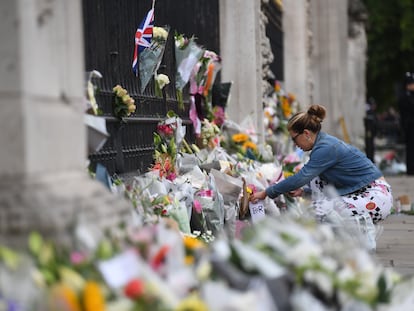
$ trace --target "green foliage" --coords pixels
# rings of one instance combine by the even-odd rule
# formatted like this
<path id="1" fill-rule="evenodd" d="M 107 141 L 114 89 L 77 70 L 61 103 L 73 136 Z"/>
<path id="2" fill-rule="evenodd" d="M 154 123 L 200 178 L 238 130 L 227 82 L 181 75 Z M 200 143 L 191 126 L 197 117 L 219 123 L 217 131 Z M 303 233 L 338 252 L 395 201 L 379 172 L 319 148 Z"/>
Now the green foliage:
<path id="1" fill-rule="evenodd" d="M 379 110 L 384 110 L 388 107 L 396 104 L 397 94 L 401 87 L 402 80 L 405 72 L 414 70 L 414 2 L 411 0 L 395 0 L 391 1 L 363 0 L 368 12 L 367 34 L 368 40 L 367 86 L 367 95 L 375 98 L 377 102 Z"/>

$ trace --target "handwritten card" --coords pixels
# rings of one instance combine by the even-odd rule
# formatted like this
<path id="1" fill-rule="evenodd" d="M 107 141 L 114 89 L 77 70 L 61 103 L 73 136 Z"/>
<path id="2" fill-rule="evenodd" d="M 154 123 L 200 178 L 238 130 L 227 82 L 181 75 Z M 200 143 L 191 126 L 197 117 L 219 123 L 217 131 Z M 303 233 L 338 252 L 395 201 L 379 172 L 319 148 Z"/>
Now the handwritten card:
<path id="1" fill-rule="evenodd" d="M 140 275 L 140 264 L 138 256 L 134 251 L 127 251 L 111 259 L 99 262 L 98 267 L 106 282 L 113 288 L 118 288 L 122 287 L 128 283 L 132 279 Z"/>
<path id="2" fill-rule="evenodd" d="M 264 201 L 262 200 L 255 203 L 249 202 L 249 208 L 253 224 L 259 221 L 264 218 L 265 218 L 266 215 L 265 214 Z"/>

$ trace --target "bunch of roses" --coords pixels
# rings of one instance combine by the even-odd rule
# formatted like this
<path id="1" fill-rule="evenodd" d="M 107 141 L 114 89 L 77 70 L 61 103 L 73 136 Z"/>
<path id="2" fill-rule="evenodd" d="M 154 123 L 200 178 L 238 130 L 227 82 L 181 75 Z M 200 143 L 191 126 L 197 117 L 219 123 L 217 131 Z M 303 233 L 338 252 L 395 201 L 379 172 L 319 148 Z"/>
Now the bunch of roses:
<path id="1" fill-rule="evenodd" d="M 131 114 L 135 112 L 136 108 L 135 101 L 128 93 L 126 89 L 119 85 L 117 85 L 113 88 L 114 100 L 114 113 L 118 118 L 122 118 L 130 116 Z"/>

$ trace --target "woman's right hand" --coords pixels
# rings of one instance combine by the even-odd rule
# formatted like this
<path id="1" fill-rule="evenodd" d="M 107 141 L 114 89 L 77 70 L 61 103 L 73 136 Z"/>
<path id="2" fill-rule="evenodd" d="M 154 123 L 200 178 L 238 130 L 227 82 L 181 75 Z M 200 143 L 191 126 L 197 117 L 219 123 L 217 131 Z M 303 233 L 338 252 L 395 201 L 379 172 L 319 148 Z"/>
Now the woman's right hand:
<path id="1" fill-rule="evenodd" d="M 254 203 L 257 203 L 257 201 L 262 200 L 264 200 L 266 197 L 266 192 L 264 191 L 258 191 L 260 192 L 256 192 L 250 195 L 249 200 L 250 201 Z"/>

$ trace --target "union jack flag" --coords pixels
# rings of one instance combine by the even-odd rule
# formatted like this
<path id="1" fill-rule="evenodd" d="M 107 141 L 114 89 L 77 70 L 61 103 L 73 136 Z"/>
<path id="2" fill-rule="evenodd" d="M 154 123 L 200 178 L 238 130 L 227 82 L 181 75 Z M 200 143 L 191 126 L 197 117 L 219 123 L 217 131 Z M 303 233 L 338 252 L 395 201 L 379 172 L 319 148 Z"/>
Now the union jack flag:
<path id="1" fill-rule="evenodd" d="M 154 14 L 154 9 L 151 9 L 147 14 L 143 21 L 140 24 L 136 32 L 135 37 L 135 43 L 133 60 L 132 67 L 134 74 L 138 77 L 138 57 L 139 53 L 143 51 L 146 48 L 150 46 L 153 32 Z"/>

